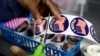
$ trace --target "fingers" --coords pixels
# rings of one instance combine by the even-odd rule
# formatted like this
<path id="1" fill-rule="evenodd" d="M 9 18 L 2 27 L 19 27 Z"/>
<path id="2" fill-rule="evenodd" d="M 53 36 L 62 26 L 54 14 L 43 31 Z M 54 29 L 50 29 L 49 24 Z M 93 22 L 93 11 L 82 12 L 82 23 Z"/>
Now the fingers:
<path id="1" fill-rule="evenodd" d="M 61 15 L 61 12 L 57 4 L 52 1 L 54 0 L 46 0 L 46 3 L 47 5 L 50 9 L 52 13 L 56 18 L 56 19 L 60 19 L 61 18 L 60 13 Z"/>
<path id="2" fill-rule="evenodd" d="M 39 0 L 18 0 L 19 4 L 23 7 L 25 8 L 30 12 L 31 12 L 34 17 L 35 20 L 39 19 L 41 17 L 39 12 L 37 8 L 37 6 L 39 2 Z"/>
<path id="3" fill-rule="evenodd" d="M 12 53 L 13 56 L 28 56 L 28 55 L 24 50 L 17 46 L 12 46 L 10 49 Z"/>

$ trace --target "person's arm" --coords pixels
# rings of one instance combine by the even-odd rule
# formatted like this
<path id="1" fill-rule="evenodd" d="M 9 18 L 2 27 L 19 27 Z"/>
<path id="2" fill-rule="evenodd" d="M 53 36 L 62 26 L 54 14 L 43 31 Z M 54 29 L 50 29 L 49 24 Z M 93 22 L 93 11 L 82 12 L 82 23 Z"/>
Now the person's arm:
<path id="1" fill-rule="evenodd" d="M 34 17 L 35 20 L 37 24 L 40 24 L 41 22 L 41 18 L 40 20 L 41 16 L 38 11 L 37 8 L 37 6 L 39 2 L 39 0 L 18 0 L 18 1 L 21 5 L 23 7 L 27 9 L 31 12 Z"/>
<path id="2" fill-rule="evenodd" d="M 61 12 L 57 4 L 54 3 L 53 0 L 45 0 L 45 2 L 50 9 L 52 13 L 56 18 L 56 19 L 60 19 L 61 18 L 60 13 L 61 15 Z"/>

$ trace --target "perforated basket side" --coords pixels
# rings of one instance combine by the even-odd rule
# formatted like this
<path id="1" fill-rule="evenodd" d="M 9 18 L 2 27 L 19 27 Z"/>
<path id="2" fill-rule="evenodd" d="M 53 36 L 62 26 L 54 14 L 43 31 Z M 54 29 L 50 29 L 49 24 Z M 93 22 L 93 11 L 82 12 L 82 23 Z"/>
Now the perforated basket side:
<path id="1" fill-rule="evenodd" d="M 36 48 L 40 43 L 25 36 L 22 36 L 18 34 L 13 31 L 7 29 L 3 27 L 1 29 L 4 37 L 6 40 L 16 45 L 21 47 L 26 50 L 32 53 L 33 53 Z M 45 49 L 46 55 L 49 56 L 47 55 L 60 56 L 72 56 L 72 54 L 78 50 L 79 50 L 79 48 L 80 42 L 77 44 L 76 45 L 73 49 L 72 51 L 68 52 L 64 52 L 60 50 L 58 50 L 50 46 L 46 46 Z"/>
<path id="2" fill-rule="evenodd" d="M 1 28 L 1 30 L 5 39 L 10 42 L 16 45 L 20 46 L 26 50 L 30 52 L 33 52 L 35 48 L 39 45 L 39 43 L 35 41 L 28 38 L 29 37 L 19 35 L 16 33 L 15 33 L 12 31 L 5 28 Z"/>

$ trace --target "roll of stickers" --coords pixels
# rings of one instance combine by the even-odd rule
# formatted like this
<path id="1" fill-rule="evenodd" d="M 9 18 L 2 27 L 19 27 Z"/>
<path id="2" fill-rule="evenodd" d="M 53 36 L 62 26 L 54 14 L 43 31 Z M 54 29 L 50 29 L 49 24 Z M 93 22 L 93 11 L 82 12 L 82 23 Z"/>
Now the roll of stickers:
<path id="1" fill-rule="evenodd" d="M 80 36 L 84 38 L 89 39 L 95 42 L 99 42 L 97 40 L 99 39 L 96 37 L 96 33 L 92 23 L 87 20 L 84 18 L 77 16 L 73 15 L 61 14 L 61 18 L 62 18 L 61 22 L 56 20 L 56 18 L 52 16 L 50 16 L 49 25 L 47 32 L 47 34 L 60 34 L 69 35 Z M 43 26 L 44 30 L 38 34 L 37 35 L 45 34 L 45 26 L 44 28 Z M 45 17 L 46 20 L 48 17 Z M 41 29 L 40 27 L 39 30 Z M 36 29 L 38 29 L 37 27 Z"/>
<path id="2" fill-rule="evenodd" d="M 21 25 L 21 24 L 26 22 L 28 25 L 28 18 L 23 17 L 21 18 L 15 18 L 9 21 L 4 24 L 5 27 L 10 29 L 13 30 L 14 30 Z"/>
<path id="3" fill-rule="evenodd" d="M 10 20 L 7 22 L 5 22 L 4 26 L 9 29 L 14 31 L 16 33 L 22 35 L 27 35 L 25 34 L 26 30 L 30 27 L 29 23 L 30 25 L 30 22 L 27 17 L 22 17 L 20 18 L 15 18 L 11 20 Z"/>
<path id="4" fill-rule="evenodd" d="M 91 45 L 87 47 L 87 54 L 90 56 L 100 56 L 100 45 Z"/>
<path id="5" fill-rule="evenodd" d="M 93 41 L 92 41 L 88 39 L 83 39 L 83 40 L 80 44 L 80 48 L 81 52 L 85 55 L 83 56 L 98 56 L 99 55 L 100 56 L 100 51 L 99 53 L 100 49 L 100 45 L 99 45 Z"/>

